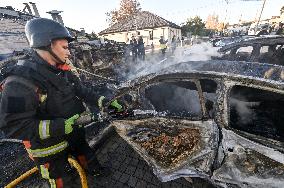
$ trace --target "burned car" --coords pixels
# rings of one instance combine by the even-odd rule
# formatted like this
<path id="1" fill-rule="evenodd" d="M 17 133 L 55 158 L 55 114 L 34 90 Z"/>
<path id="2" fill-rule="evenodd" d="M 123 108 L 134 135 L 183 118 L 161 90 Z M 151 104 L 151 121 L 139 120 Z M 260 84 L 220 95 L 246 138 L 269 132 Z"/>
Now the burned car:
<path id="1" fill-rule="evenodd" d="M 262 36 L 249 38 L 245 38 L 232 43 L 230 43 L 222 47 L 218 51 L 223 55 L 220 57 L 213 58 L 216 59 L 242 61 L 256 62 L 273 64 L 284 65 L 284 36 L 273 35 L 267 36 Z"/>
<path id="2" fill-rule="evenodd" d="M 208 61 L 179 63 L 157 73 L 144 76 L 123 85 L 116 96 L 121 99 L 125 98 L 132 99 L 128 103 L 129 108 L 133 109 L 134 116 L 121 120 L 114 120 L 111 124 L 119 134 L 152 167 L 154 173 L 161 181 L 166 182 L 182 177 L 197 177 L 205 179 L 217 185 L 224 187 L 231 185 L 238 187 L 283 187 L 284 181 L 284 81 L 284 70 L 282 66 L 266 64 L 240 62 L 236 61 L 220 61 L 212 60 Z"/>

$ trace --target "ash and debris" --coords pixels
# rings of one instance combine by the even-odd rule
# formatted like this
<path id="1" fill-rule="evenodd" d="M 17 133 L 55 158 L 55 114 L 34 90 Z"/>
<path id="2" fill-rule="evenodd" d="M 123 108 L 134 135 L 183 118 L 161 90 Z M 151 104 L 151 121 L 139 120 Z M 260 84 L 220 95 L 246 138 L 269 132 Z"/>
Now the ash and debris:
<path id="1" fill-rule="evenodd" d="M 156 122 L 145 122 L 145 124 L 137 126 L 128 132 L 127 136 L 130 136 L 132 140 L 140 145 L 146 150 L 148 154 L 156 160 L 162 167 L 167 168 L 171 168 L 179 164 L 180 162 L 185 160 L 195 150 L 199 143 L 200 137 L 200 133 L 198 129 L 190 128 L 179 128 L 177 122 L 168 120 L 171 122 L 162 122 L 165 124 L 171 125 L 171 127 L 167 126 L 157 126 Z"/>

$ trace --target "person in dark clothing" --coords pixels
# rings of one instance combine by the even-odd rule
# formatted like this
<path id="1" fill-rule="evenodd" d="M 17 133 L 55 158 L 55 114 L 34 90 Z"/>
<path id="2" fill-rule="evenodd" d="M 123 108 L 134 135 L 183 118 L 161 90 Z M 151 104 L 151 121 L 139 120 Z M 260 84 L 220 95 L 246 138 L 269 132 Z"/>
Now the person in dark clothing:
<path id="1" fill-rule="evenodd" d="M 81 84 L 80 80 L 71 71 L 66 62 L 70 56 L 68 45 L 73 39 L 66 28 L 55 21 L 43 18 L 35 18 L 26 23 L 25 30 L 30 46 L 33 50 L 32 55 L 27 58 L 19 60 L 15 65 L 7 68 L 4 73 L 5 80 L 1 83 L 2 95 L 0 103 L 0 128 L 8 138 L 22 139 L 28 154 L 38 167 L 43 178 L 48 179 L 51 187 L 73 187 L 74 185 L 70 178 L 73 173 L 68 163 L 68 155 L 72 155 L 90 175 L 96 175 L 101 173 L 104 169 L 97 160 L 94 152 L 86 142 L 84 128 L 79 125 L 76 125 L 76 121 L 85 110 L 83 101 L 98 104 L 101 108 L 106 100 L 103 96 L 97 96 L 93 91 Z M 119 112 L 123 108 L 116 101 L 111 102 Z"/>
<path id="2" fill-rule="evenodd" d="M 171 45 L 171 51 L 173 55 L 176 49 L 177 43 L 175 36 L 175 34 L 172 38 Z"/>
<path id="3" fill-rule="evenodd" d="M 144 61 L 145 59 L 145 51 L 144 44 L 142 36 L 139 36 L 138 41 L 138 57 L 139 59 Z"/>
<path id="4" fill-rule="evenodd" d="M 276 35 L 284 35 L 284 31 L 283 26 L 284 25 L 281 21 L 279 24 L 279 27 L 277 31 L 276 30 Z"/>
<path id="5" fill-rule="evenodd" d="M 267 35 L 269 34 L 267 30 L 267 28 L 263 28 L 256 36 Z"/>
<path id="6" fill-rule="evenodd" d="M 138 51 L 137 48 L 138 44 L 136 39 L 133 35 L 131 42 L 130 40 L 130 44 L 132 48 L 131 52 L 132 50 L 132 58 L 133 62 L 136 62 L 137 60 Z"/>

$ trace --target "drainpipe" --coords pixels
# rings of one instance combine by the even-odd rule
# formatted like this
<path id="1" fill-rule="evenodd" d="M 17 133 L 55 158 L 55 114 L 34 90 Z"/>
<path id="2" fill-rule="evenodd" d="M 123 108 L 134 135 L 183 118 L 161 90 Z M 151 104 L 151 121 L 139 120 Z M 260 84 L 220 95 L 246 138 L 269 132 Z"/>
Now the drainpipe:
<path id="1" fill-rule="evenodd" d="M 31 2 L 29 2 L 32 6 L 34 13 L 34 14 L 36 17 L 40 17 L 40 16 L 39 12 L 35 3 Z"/>

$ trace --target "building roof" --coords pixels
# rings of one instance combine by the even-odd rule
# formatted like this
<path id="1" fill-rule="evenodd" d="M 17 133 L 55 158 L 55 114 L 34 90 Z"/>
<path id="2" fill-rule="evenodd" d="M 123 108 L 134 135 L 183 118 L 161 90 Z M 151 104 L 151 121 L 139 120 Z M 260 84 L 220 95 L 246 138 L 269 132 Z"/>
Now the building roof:
<path id="1" fill-rule="evenodd" d="M 114 33 L 126 31 L 129 31 L 139 29 L 150 29 L 154 28 L 167 26 L 168 27 L 176 28 L 180 29 L 180 26 L 176 25 L 176 24 L 165 19 L 161 17 L 147 11 L 141 11 L 136 14 L 132 15 L 121 21 L 104 30 L 99 33 L 99 35 Z M 137 24 L 137 29 L 136 27 Z"/>

